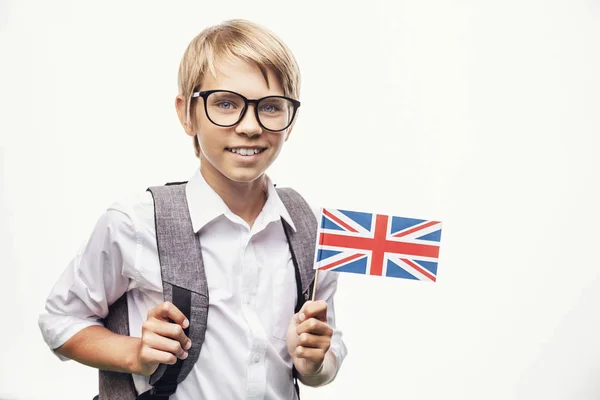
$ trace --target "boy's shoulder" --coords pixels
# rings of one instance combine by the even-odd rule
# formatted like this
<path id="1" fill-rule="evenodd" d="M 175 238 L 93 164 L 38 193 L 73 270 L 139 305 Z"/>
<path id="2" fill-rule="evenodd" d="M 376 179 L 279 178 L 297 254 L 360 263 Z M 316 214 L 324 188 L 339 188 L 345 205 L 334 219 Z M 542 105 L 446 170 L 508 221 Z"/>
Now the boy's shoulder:
<path id="1" fill-rule="evenodd" d="M 186 184 L 187 180 L 181 182 L 169 182 L 162 184 L 149 185 L 141 190 L 139 187 L 135 190 L 123 192 L 105 207 L 101 220 L 115 228 L 124 229 L 131 231 L 135 231 L 139 234 L 154 233 L 155 227 L 155 200 L 150 188 L 164 187 L 173 185 Z"/>
<path id="2" fill-rule="evenodd" d="M 317 220 L 318 221 L 320 217 L 321 211 L 321 207 L 317 205 L 318 203 L 312 198 L 308 196 L 301 191 L 296 189 L 292 186 L 281 185 L 277 184 L 279 185 L 274 185 L 277 195 L 281 198 L 281 191 L 285 191 L 289 190 L 291 191 L 305 202 L 312 212 Z"/>
<path id="3" fill-rule="evenodd" d="M 145 212 L 149 209 L 152 210 L 154 202 L 151 193 L 146 190 L 140 190 L 133 192 L 127 192 L 122 194 L 106 207 L 110 210 L 118 211 L 128 215 Z"/>
<path id="4" fill-rule="evenodd" d="M 124 225 L 130 225 L 133 230 L 143 230 L 145 225 L 154 220 L 154 201 L 150 192 L 146 190 L 140 190 L 135 192 L 128 192 L 123 194 L 111 202 L 106 208 L 102 218 L 110 225 L 117 227 L 121 227 Z"/>

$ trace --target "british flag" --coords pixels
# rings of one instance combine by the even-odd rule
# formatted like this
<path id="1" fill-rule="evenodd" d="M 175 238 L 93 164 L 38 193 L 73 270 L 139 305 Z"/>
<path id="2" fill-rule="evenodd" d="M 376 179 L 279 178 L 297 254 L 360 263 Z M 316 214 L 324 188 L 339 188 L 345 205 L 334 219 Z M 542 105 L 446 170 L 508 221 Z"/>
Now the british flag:
<path id="1" fill-rule="evenodd" d="M 428 281 L 436 282 L 441 233 L 441 222 L 329 208 L 322 208 L 317 240 L 317 250 L 315 256 L 315 269 Z"/>

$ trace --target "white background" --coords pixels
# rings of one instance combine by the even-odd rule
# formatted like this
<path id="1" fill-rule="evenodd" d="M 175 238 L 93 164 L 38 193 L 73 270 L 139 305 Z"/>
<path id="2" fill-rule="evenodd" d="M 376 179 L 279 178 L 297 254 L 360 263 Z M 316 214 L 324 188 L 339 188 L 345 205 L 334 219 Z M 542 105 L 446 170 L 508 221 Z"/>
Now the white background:
<path id="1" fill-rule="evenodd" d="M 47 293 L 103 211 L 113 200 L 156 184 L 189 178 L 197 166 L 191 142 L 179 125 L 174 108 L 178 62 L 189 41 L 206 26 L 236 17 L 251 19 L 273 29 L 295 51 L 303 76 L 301 115 L 294 132 L 270 174 L 279 185 L 296 187 L 315 205 L 442 220 L 444 225 L 437 284 L 342 274 L 335 308 L 350 352 L 336 382 L 322 389 L 303 389 L 303 399 L 542 399 L 589 400 L 600 398 L 600 263 L 598 258 L 600 214 L 600 4 L 599 0 L 413 1 L 225 2 L 215 1 L 0 1 L 0 234 L 0 258 L 3 316 L 0 320 L 0 399 L 90 399 L 97 391 L 97 371 L 71 362 L 61 363 L 44 344 L 36 322 Z"/>

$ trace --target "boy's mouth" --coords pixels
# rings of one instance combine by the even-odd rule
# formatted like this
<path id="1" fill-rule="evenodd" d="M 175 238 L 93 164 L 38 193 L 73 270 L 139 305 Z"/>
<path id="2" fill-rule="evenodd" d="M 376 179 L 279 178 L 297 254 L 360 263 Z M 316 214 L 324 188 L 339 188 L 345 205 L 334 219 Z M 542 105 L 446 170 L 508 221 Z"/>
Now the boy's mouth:
<path id="1" fill-rule="evenodd" d="M 234 148 L 226 148 L 227 151 L 240 155 L 245 156 L 250 156 L 261 153 L 267 148 L 261 147 L 236 147 Z"/>

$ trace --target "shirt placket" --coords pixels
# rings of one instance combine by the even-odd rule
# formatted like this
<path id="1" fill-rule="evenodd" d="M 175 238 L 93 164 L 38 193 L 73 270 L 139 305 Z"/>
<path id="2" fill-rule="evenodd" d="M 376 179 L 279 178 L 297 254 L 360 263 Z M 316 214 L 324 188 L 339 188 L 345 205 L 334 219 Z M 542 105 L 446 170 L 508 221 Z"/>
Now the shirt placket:
<path id="1" fill-rule="evenodd" d="M 249 340 L 249 347 L 247 375 L 247 386 L 246 399 L 251 400 L 263 399 L 266 391 L 266 351 L 268 342 L 265 331 L 262 326 L 256 308 L 256 300 L 258 285 L 259 267 L 250 235 L 248 234 L 243 251 L 241 271 L 242 269 L 241 306 L 242 312 L 248 324 Z"/>

